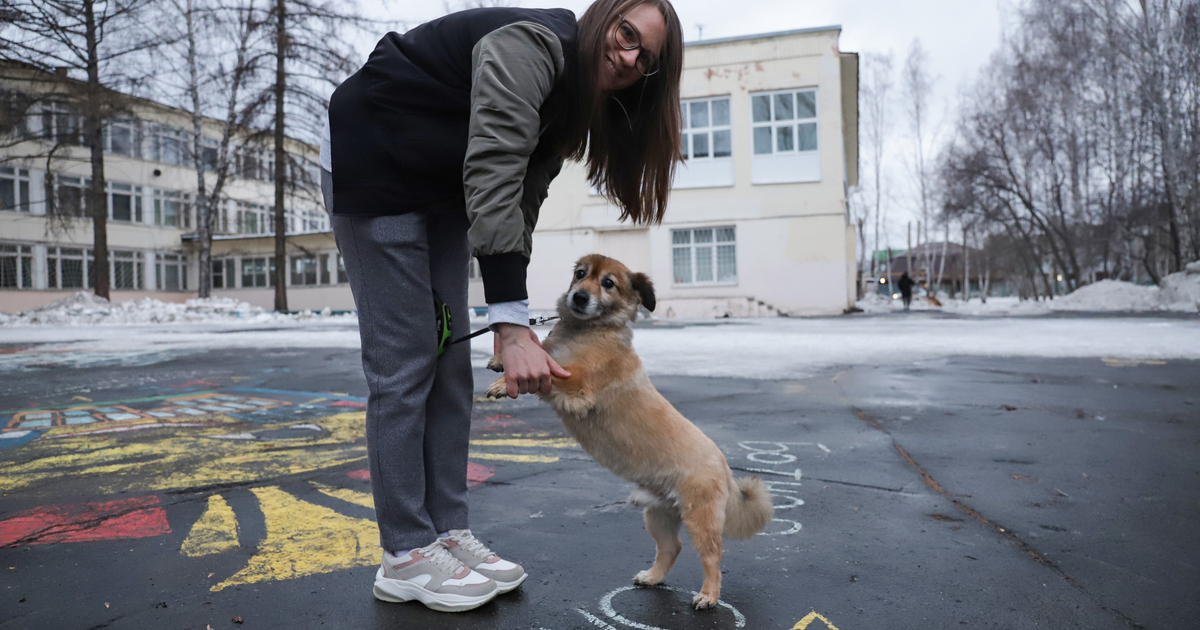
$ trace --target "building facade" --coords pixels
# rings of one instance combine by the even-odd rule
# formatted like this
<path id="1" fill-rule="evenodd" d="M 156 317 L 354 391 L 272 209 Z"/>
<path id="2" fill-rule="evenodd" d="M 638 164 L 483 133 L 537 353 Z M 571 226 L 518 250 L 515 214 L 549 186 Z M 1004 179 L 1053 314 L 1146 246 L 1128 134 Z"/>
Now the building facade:
<path id="1" fill-rule="evenodd" d="M 847 188 L 857 184 L 857 55 L 838 51 L 839 26 L 688 43 L 681 86 L 684 164 L 680 165 L 663 224 L 651 227 L 620 224 L 618 210 L 588 186 L 583 165 L 568 163 L 552 184 L 539 218 L 528 276 L 531 309 L 551 310 L 567 284 L 571 266 L 581 256 L 595 251 L 618 259 L 655 280 L 659 317 L 700 317 L 840 314 L 854 303 L 855 291 L 855 234 L 848 218 Z M 196 245 L 187 214 L 190 191 L 195 189 L 195 171 L 174 156 L 160 127 L 186 129 L 186 113 L 147 103 L 140 129 L 110 133 L 110 138 L 140 138 L 140 149 L 110 152 L 110 244 L 114 268 L 114 300 L 149 294 L 178 300 L 194 294 Z M 37 191 L 46 187 L 35 163 L 0 171 L 0 255 L 16 259 L 17 287 L 8 281 L 0 258 L 0 310 L 15 311 L 45 303 L 81 286 L 55 284 L 53 273 L 75 272 L 80 263 L 91 240 L 90 223 L 80 220 L 72 231 L 49 238 Z M 246 176 L 229 188 L 222 226 L 213 241 L 214 296 L 234 297 L 268 309 L 273 306 L 274 243 L 266 222 L 273 193 L 269 182 Z M 295 310 L 354 308 L 337 247 L 314 195 L 295 199 L 295 234 L 288 239 L 289 306 Z M 471 265 L 470 306 L 484 307 L 482 284 Z M 294 141 L 295 154 L 307 164 L 316 159 L 315 148 Z M 245 173 L 273 168 L 250 150 Z M 64 177 L 86 178 L 86 161 L 63 168 Z M 5 177 L 14 182 L 15 200 L 4 206 Z"/>
<path id="2" fill-rule="evenodd" d="M 689 43 L 685 50 L 681 92 L 684 115 L 683 152 L 686 159 L 678 170 L 668 208 L 661 226 L 639 227 L 618 223 L 619 211 L 589 188 L 582 165 L 569 163 L 552 185 L 539 219 L 528 277 L 531 308 L 550 309 L 566 288 L 572 263 L 580 256 L 594 251 L 619 259 L 633 270 L 647 272 L 655 282 L 659 317 L 701 317 L 840 314 L 853 305 L 855 294 L 855 234 L 848 217 L 847 188 L 857 184 L 857 55 L 839 52 L 840 27 L 827 27 Z"/>
<path id="3" fill-rule="evenodd" d="M 7 63 L 0 73 L 0 230 L 0 311 L 20 312 L 93 287 L 93 224 L 84 192 L 90 184 L 89 150 L 81 144 L 82 119 L 72 101 L 80 86 L 76 81 Z M 104 123 L 107 231 L 111 296 L 114 301 L 151 297 L 169 302 L 194 298 L 198 279 L 196 247 L 186 239 L 197 228 L 194 200 L 197 184 L 190 113 L 144 99 L 123 96 L 117 109 L 123 112 Z M 229 148 L 235 162 L 214 222 L 217 239 L 241 235 L 270 241 L 273 234 L 274 154 L 270 145 L 238 141 Z M 297 184 L 286 200 L 288 234 L 328 233 L 330 221 L 319 202 L 317 148 L 294 140 L 287 141 L 289 179 Z M 215 165 L 221 122 L 204 119 L 202 159 L 210 172 Z M 233 270 L 220 270 L 225 286 L 242 286 Z"/>

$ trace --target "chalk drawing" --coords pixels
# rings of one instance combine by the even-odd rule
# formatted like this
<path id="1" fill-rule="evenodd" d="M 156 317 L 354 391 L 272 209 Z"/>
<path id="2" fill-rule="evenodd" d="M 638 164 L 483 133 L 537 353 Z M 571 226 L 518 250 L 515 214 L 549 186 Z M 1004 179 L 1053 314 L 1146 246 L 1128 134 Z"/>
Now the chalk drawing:
<path id="1" fill-rule="evenodd" d="M 617 613 L 612 604 L 612 600 L 616 595 L 642 587 L 635 586 L 623 586 L 607 593 L 599 602 L 600 609 L 607 617 L 620 624 L 640 630 L 667 630 L 662 628 L 629 620 Z M 722 600 L 718 600 L 718 605 L 731 611 L 735 618 L 735 628 L 743 628 L 746 624 L 746 618 L 739 610 Z M 691 591 L 665 586 L 656 587 L 692 596 L 698 595 L 696 591 Z M 580 609 L 585 616 L 589 616 L 586 612 Z"/>

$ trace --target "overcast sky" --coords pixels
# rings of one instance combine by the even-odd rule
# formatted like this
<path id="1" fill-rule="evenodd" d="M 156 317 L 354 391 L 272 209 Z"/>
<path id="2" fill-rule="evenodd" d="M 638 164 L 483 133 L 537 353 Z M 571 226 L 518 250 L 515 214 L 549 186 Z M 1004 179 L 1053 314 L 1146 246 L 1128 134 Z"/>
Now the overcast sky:
<path id="1" fill-rule="evenodd" d="M 699 40 L 702 25 L 703 40 L 840 24 L 842 51 L 894 53 L 897 79 L 912 40 L 919 38 L 929 55 L 932 74 L 937 78 L 932 106 L 937 117 L 944 117 L 962 86 L 975 80 L 978 72 L 1001 42 L 1002 13 L 1010 14 L 1013 0 L 673 0 L 684 28 L 685 41 Z M 360 0 L 366 13 L 378 19 L 394 23 L 393 29 L 402 30 L 446 13 L 444 0 Z M 901 247 L 911 201 L 906 191 L 899 189 L 907 179 L 898 154 L 891 169 L 893 208 L 889 215 L 893 247 Z M 563 7 L 581 15 L 591 0 L 520 0 L 520 7 Z M 908 139 L 898 111 L 892 117 L 897 123 L 892 142 L 897 153 Z M 946 117 L 942 130 L 948 135 L 953 122 Z M 363 41 L 364 58 L 375 41 Z M 451 8 L 461 6 L 461 0 L 449 0 Z"/>

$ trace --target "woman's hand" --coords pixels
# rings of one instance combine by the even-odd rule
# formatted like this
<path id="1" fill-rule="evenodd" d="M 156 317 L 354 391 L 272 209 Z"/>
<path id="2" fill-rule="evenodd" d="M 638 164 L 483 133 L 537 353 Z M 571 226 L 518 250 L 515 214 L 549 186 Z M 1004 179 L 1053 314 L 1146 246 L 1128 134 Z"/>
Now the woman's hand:
<path id="1" fill-rule="evenodd" d="M 551 389 L 551 375 L 566 379 L 571 374 L 560 366 L 545 351 L 536 334 L 529 328 L 515 324 L 502 323 L 496 325 L 497 330 L 494 343 L 496 350 L 502 357 L 507 387 L 507 393 L 510 398 L 517 398 L 519 394 L 532 393 L 549 393 Z"/>

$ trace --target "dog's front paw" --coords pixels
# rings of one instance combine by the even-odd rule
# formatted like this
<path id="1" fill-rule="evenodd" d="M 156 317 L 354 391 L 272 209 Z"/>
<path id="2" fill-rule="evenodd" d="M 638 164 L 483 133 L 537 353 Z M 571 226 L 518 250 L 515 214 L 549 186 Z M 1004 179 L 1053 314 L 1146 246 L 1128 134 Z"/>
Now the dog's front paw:
<path id="1" fill-rule="evenodd" d="M 505 377 L 501 377 L 492 382 L 484 393 L 485 397 L 495 399 L 507 397 L 507 385 Z"/>
<path id="2" fill-rule="evenodd" d="M 664 580 L 664 576 L 659 576 L 655 574 L 650 570 L 644 570 L 635 575 L 633 581 L 636 586 L 657 586 L 662 584 Z"/>
<path id="3" fill-rule="evenodd" d="M 594 406 L 594 400 L 580 396 L 568 396 L 564 395 L 557 398 L 554 402 L 557 409 L 566 414 L 574 416 L 583 416 L 589 413 Z"/>
<path id="4" fill-rule="evenodd" d="M 692 604 L 696 610 L 710 609 L 717 605 L 718 597 L 717 595 L 712 595 L 706 594 L 703 591 L 694 596 Z"/>
<path id="5" fill-rule="evenodd" d="M 504 370 L 503 361 L 500 354 L 496 354 L 492 357 L 491 357 L 486 365 L 487 368 L 493 371 L 502 373 Z"/>

